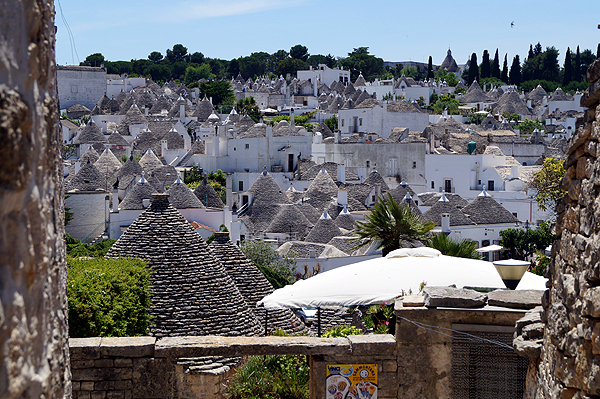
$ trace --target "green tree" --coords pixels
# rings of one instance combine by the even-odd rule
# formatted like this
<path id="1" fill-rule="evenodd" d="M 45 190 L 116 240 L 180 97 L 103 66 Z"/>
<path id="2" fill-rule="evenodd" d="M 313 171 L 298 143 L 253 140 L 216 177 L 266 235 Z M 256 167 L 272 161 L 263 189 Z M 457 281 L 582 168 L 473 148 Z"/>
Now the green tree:
<path id="1" fill-rule="evenodd" d="M 482 79 L 491 77 L 491 67 L 489 58 L 489 54 L 487 50 L 484 50 L 483 54 L 482 59 L 480 74 L 480 78 Z"/>
<path id="2" fill-rule="evenodd" d="M 354 48 L 352 52 L 347 55 L 349 56 L 338 61 L 338 65 L 344 67 L 344 69 L 349 70 L 351 74 L 351 80 L 355 81 L 361 71 L 366 81 L 373 81 L 378 76 L 384 72 L 383 63 L 383 59 L 374 56 L 369 54 L 368 47 L 360 47 L 358 48 Z"/>
<path id="3" fill-rule="evenodd" d="M 252 53 L 250 56 L 238 58 L 240 72 L 245 79 L 251 78 L 255 78 L 259 76 L 265 75 L 267 71 L 267 66 L 270 56 L 267 52 L 259 52 L 257 53 Z"/>
<path id="4" fill-rule="evenodd" d="M 440 251 L 443 255 L 474 259 L 480 259 L 481 255 L 476 251 L 477 247 L 477 243 L 475 241 L 466 239 L 460 240 L 456 240 L 443 233 L 432 234 L 427 243 L 427 246 L 434 248 Z"/>
<path id="5" fill-rule="evenodd" d="M 447 110 L 448 114 L 453 115 L 459 115 L 459 101 L 455 99 L 453 94 L 447 94 L 439 97 L 437 101 L 433 106 L 433 110 L 435 114 L 442 114 L 444 110 Z"/>
<path id="6" fill-rule="evenodd" d="M 67 283 L 69 315 L 69 336 L 74 337 L 138 336 L 148 334 L 148 328 L 150 324 L 149 308 L 151 304 L 150 271 L 143 260 L 122 258 L 116 259 L 93 258 L 89 259 L 67 257 L 68 278 Z"/>
<path id="7" fill-rule="evenodd" d="M 295 253 L 290 253 L 284 258 L 268 244 L 262 241 L 251 241 L 245 240 L 242 244 L 240 248 L 245 255 L 257 266 L 269 281 L 276 289 L 295 282 L 294 270 L 296 266 Z"/>
<path id="8" fill-rule="evenodd" d="M 204 63 L 198 67 L 188 66 L 185 71 L 185 80 L 186 86 L 201 79 L 209 80 L 210 79 L 214 79 L 215 75 L 211 73 L 210 64 Z"/>
<path id="9" fill-rule="evenodd" d="M 338 129 L 338 120 L 335 114 L 328 118 L 324 121 L 324 122 L 331 131 L 333 132 Z"/>
<path id="10" fill-rule="evenodd" d="M 294 59 L 298 59 L 304 62 L 306 62 L 307 61 L 309 57 L 308 48 L 299 44 L 292 47 L 291 48 L 289 53 L 290 57 Z"/>
<path id="11" fill-rule="evenodd" d="M 169 61 L 173 63 L 177 62 L 186 61 L 187 52 L 187 48 L 185 47 L 181 44 L 175 44 L 172 49 L 167 49 L 166 52 L 166 57 Z"/>
<path id="12" fill-rule="evenodd" d="M 204 58 L 204 54 L 200 52 L 195 52 L 191 54 L 189 58 L 191 63 L 199 64 L 199 65 L 204 63 L 205 59 Z"/>
<path id="13" fill-rule="evenodd" d="M 512 258 L 516 259 L 525 260 L 533 255 L 537 251 L 543 251 L 548 245 L 552 244 L 555 238 L 550 231 L 549 225 L 547 223 L 543 223 L 538 229 L 531 229 L 513 228 L 502 230 L 499 233 L 501 237 L 501 245 L 511 251 Z"/>
<path id="14" fill-rule="evenodd" d="M 531 188 L 536 191 L 535 198 L 539 208 L 542 210 L 554 209 L 557 201 L 566 195 L 566 191 L 562 190 L 560 183 L 565 173 L 564 165 L 564 161 L 562 160 L 551 158 L 544 158 L 542 169 L 534 175 L 534 178 L 530 185 Z"/>
<path id="15" fill-rule="evenodd" d="M 306 67 L 306 63 L 300 59 L 292 58 L 285 58 L 279 62 L 275 71 L 277 75 L 287 76 L 285 75 L 289 73 L 294 76 L 298 70 L 304 70 Z"/>
<path id="16" fill-rule="evenodd" d="M 213 80 L 213 81 L 202 83 L 200 87 L 201 96 L 205 95 L 209 98 L 212 97 L 214 105 L 233 105 L 235 100 L 235 95 L 232 88 L 230 81 L 222 80 L 221 81 Z"/>
<path id="17" fill-rule="evenodd" d="M 519 55 L 515 55 L 510 71 L 509 83 L 515 85 L 520 85 L 521 81 L 521 67 L 519 57 Z"/>
<path id="18" fill-rule="evenodd" d="M 496 50 L 491 70 L 491 77 L 499 79 L 501 74 L 500 71 L 500 64 L 499 60 L 498 49 L 496 49 Z"/>
<path id="19" fill-rule="evenodd" d="M 87 66 L 100 67 L 100 65 L 105 63 L 105 60 L 104 56 L 100 53 L 93 53 L 95 54 L 88 55 L 84 61 L 79 63 L 82 66 Z"/>
<path id="20" fill-rule="evenodd" d="M 504 63 L 503 62 L 503 67 L 500 78 L 503 82 L 507 83 L 509 82 L 508 75 L 508 69 L 507 58 L 507 54 L 505 54 Z"/>
<path id="21" fill-rule="evenodd" d="M 281 49 L 272 54 L 268 57 L 267 64 L 266 68 L 268 72 L 276 73 L 277 67 L 279 63 L 280 62 L 288 58 L 289 58 L 289 53 L 286 51 Z"/>
<path id="22" fill-rule="evenodd" d="M 241 115 L 245 114 L 251 117 L 257 124 L 262 116 L 260 109 L 256 104 L 255 98 L 251 96 L 237 101 L 235 107 L 236 111 Z"/>
<path id="23" fill-rule="evenodd" d="M 314 67 L 318 67 L 319 64 L 324 64 L 328 66 L 329 68 L 333 68 L 334 67 L 336 62 L 336 58 L 332 55 L 330 54 L 324 55 L 320 54 L 316 54 L 314 55 L 310 55 L 307 60 L 307 64 Z"/>
<path id="24" fill-rule="evenodd" d="M 156 51 L 154 51 L 150 53 L 148 57 L 148 60 L 156 64 L 162 61 L 163 60 L 163 56 L 160 52 Z"/>
<path id="25" fill-rule="evenodd" d="M 571 55 L 570 48 L 568 47 L 566 52 L 563 71 L 563 78 L 562 82 L 564 88 L 565 87 L 573 80 L 573 64 L 571 59 Z"/>
<path id="26" fill-rule="evenodd" d="M 434 76 L 432 61 L 432 56 L 429 56 L 428 62 L 427 77 L 428 79 L 432 79 Z"/>
<path id="27" fill-rule="evenodd" d="M 520 131 L 520 133 L 527 133 L 525 134 L 531 133 L 536 129 L 540 130 L 544 129 L 544 125 L 540 122 L 527 119 L 526 119 L 519 123 L 518 127 Z"/>
<path id="28" fill-rule="evenodd" d="M 164 82 L 168 81 L 171 77 L 171 70 L 168 65 L 162 64 L 157 64 L 151 63 L 147 67 L 143 69 L 143 73 L 141 75 L 148 77 L 150 77 L 153 81 L 158 82 Z"/>
<path id="29" fill-rule="evenodd" d="M 356 248 L 369 245 L 373 242 L 377 242 L 378 248 L 382 249 L 382 255 L 385 256 L 390 252 L 401 247 L 403 241 L 413 243 L 426 240 L 426 236 L 436 225 L 431 222 L 424 222 L 419 216 L 414 213 L 408 205 L 404 204 L 398 204 L 388 192 L 388 196 L 385 201 L 379 200 L 371 211 L 365 218 L 364 222 L 356 222 L 356 241 L 364 240 L 355 247 Z"/>
<path id="30" fill-rule="evenodd" d="M 467 85 L 469 85 L 474 82 L 474 81 L 479 80 L 479 70 L 477 61 L 477 57 L 475 53 L 472 53 L 471 59 L 470 60 L 468 72 Z"/>
<path id="31" fill-rule="evenodd" d="M 580 51 L 579 46 L 577 46 L 574 69 L 573 80 L 577 81 L 578 82 L 582 80 L 581 61 Z"/>
<path id="32" fill-rule="evenodd" d="M 559 51 L 555 48 L 551 46 L 546 48 L 546 51 L 542 55 L 542 61 L 541 66 L 542 68 L 541 79 L 559 82 L 559 76 L 560 68 L 558 63 L 558 59 Z"/>
<path id="33" fill-rule="evenodd" d="M 447 84 L 452 87 L 456 87 L 459 81 L 458 80 L 457 76 L 453 73 L 449 72 L 445 69 L 439 69 L 434 73 L 435 79 L 435 80 L 441 82 L 446 81 Z"/>

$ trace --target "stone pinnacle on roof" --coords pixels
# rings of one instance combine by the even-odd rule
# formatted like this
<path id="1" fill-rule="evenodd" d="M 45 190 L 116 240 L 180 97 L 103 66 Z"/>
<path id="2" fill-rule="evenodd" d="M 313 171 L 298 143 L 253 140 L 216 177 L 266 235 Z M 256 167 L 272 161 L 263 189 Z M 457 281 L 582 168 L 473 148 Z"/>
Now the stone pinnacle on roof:
<path id="1" fill-rule="evenodd" d="M 343 210 L 338 215 L 334 221 L 335 225 L 341 228 L 348 230 L 353 230 L 355 221 L 354 219 L 348 210 L 346 206 L 344 206 Z"/>
<path id="2" fill-rule="evenodd" d="M 126 195 L 119 205 L 119 210 L 141 210 L 145 208 L 144 204 L 144 200 L 150 200 L 152 197 L 152 195 L 157 193 L 157 191 L 152 184 L 151 185 L 144 176 L 144 172 L 142 172 L 142 176 L 132 189 Z"/>
<path id="3" fill-rule="evenodd" d="M 103 174 L 101 174 L 97 168 L 88 160 L 81 168 L 74 177 L 68 180 L 65 185 L 65 192 L 80 192 L 103 191 L 108 191 L 106 185 Z"/>
<path id="4" fill-rule="evenodd" d="M 91 119 L 88 123 L 83 129 L 74 142 L 75 145 L 81 144 L 85 144 L 106 143 L 107 141 L 102 132 L 95 122 Z"/>
<path id="5" fill-rule="evenodd" d="M 517 219 L 514 215 L 495 200 L 486 192 L 482 190 L 482 193 L 475 198 L 471 203 L 464 207 L 461 211 L 477 224 L 486 224 L 515 223 Z"/>
<path id="6" fill-rule="evenodd" d="M 201 201 L 194 195 L 193 191 L 184 184 L 178 175 L 176 180 L 167 191 L 171 205 L 177 209 L 205 208 Z"/>
<path id="7" fill-rule="evenodd" d="M 259 335 L 263 329 L 223 266 L 213 255 L 202 238 L 170 203 L 168 194 L 158 194 L 153 196 L 151 205 L 134 221 L 109 250 L 107 257 L 137 257 L 148 261 L 147 265 L 153 272 L 150 277 L 153 295 L 151 312 L 154 317 L 151 330 L 154 336 L 165 336 L 222 335 L 226 336 Z"/>
<path id="8" fill-rule="evenodd" d="M 151 149 L 148 149 L 142 157 L 139 162 L 140 165 L 145 171 L 150 172 L 157 168 L 164 166 L 160 160 L 154 153 Z"/>

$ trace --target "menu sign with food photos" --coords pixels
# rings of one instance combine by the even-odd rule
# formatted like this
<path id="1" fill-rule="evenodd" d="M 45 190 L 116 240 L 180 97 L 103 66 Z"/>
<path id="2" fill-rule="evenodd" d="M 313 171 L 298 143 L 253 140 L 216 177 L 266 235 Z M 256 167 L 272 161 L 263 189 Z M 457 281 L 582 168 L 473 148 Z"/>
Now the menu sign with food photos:
<path id="1" fill-rule="evenodd" d="M 377 399 L 378 380 L 377 379 L 377 364 L 332 364 L 326 366 L 326 399 Z"/>

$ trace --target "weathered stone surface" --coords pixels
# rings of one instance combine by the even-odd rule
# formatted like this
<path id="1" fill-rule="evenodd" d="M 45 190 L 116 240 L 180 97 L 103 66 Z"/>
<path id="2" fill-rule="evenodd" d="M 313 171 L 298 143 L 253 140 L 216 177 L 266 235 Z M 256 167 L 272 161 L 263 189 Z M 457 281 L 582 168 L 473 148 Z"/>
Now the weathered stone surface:
<path id="1" fill-rule="evenodd" d="M 105 337 L 101 339 L 100 348 L 100 352 L 102 356 L 134 357 L 152 357 L 154 354 L 154 346 L 156 341 L 156 337 Z"/>
<path id="2" fill-rule="evenodd" d="M 600 287 L 594 287 L 589 289 L 584 293 L 583 300 L 583 315 L 590 316 L 596 318 L 600 317 Z"/>
<path id="3" fill-rule="evenodd" d="M 155 349 L 155 357 L 162 357 L 177 358 L 184 357 L 215 356 L 271 355 L 276 354 L 351 354 L 350 340 L 343 338 L 282 337 L 237 337 L 203 336 L 201 337 L 174 337 L 162 338 L 157 341 Z"/>
<path id="4" fill-rule="evenodd" d="M 168 359 L 146 358 L 139 358 L 133 360 L 133 397 L 138 398 L 144 398 L 153 399 L 166 398 L 171 396 L 171 387 L 173 386 L 174 370 L 174 366 Z"/>
<path id="5" fill-rule="evenodd" d="M 486 304 L 487 296 L 476 291 L 467 289 L 459 289 L 451 287 L 427 287 L 423 290 L 425 299 L 424 303 L 426 307 L 445 307 L 468 308 L 482 307 Z"/>
<path id="6" fill-rule="evenodd" d="M 423 295 L 408 295 L 403 297 L 399 298 L 398 303 L 403 307 L 420 307 L 424 306 L 424 301 L 425 299 Z"/>
<path id="7" fill-rule="evenodd" d="M 527 340 L 523 337 L 518 337 L 513 340 L 513 348 L 515 349 L 516 353 L 523 357 L 534 360 L 540 357 L 543 340 L 542 339 L 532 340 Z"/>
<path id="8" fill-rule="evenodd" d="M 96 337 L 94 338 L 70 338 L 68 342 L 70 351 L 70 358 L 73 360 L 91 360 L 100 358 L 100 349 L 101 337 Z"/>
<path id="9" fill-rule="evenodd" d="M 600 59 L 596 59 L 589 67 L 587 70 L 586 75 L 587 80 L 589 83 L 593 83 L 600 79 Z"/>
<path id="10" fill-rule="evenodd" d="M 529 324 L 522 329 L 523 338 L 528 339 L 535 339 L 540 338 L 543 336 L 544 324 L 540 322 L 538 323 Z"/>
<path id="11" fill-rule="evenodd" d="M 132 368 L 92 368 L 88 369 L 72 369 L 72 381 L 105 381 L 126 380 L 132 378 Z"/>
<path id="12" fill-rule="evenodd" d="M 521 319 L 517 320 L 515 326 L 518 332 L 522 330 L 526 326 L 534 323 L 538 323 L 542 321 L 541 315 L 542 309 L 541 305 L 537 307 L 532 309 L 525 314 Z"/>
<path id="13" fill-rule="evenodd" d="M 570 147 L 567 151 L 568 158 L 565 164 L 566 167 L 570 166 L 577 161 L 579 157 L 584 153 L 585 149 L 580 147 L 590 138 L 591 132 L 591 126 L 587 125 L 577 129 L 573 135 L 569 140 Z M 580 153 L 576 153 L 577 150 Z"/>
<path id="14" fill-rule="evenodd" d="M 396 342 L 393 336 L 388 334 L 376 334 L 374 335 L 349 335 L 347 338 L 350 344 L 352 354 L 357 356 L 377 353 L 382 355 L 393 354 L 396 348 Z"/>
<path id="15" fill-rule="evenodd" d="M 496 290 L 487 294 L 488 299 L 487 304 L 493 306 L 498 306 L 521 309 L 531 309 L 541 305 L 541 299 L 544 291 L 532 290 Z"/>
<path id="16" fill-rule="evenodd" d="M 591 107 L 597 104 L 600 100 L 600 80 L 598 80 L 591 84 L 585 91 L 581 98 L 581 102 L 580 103 L 582 107 Z"/>

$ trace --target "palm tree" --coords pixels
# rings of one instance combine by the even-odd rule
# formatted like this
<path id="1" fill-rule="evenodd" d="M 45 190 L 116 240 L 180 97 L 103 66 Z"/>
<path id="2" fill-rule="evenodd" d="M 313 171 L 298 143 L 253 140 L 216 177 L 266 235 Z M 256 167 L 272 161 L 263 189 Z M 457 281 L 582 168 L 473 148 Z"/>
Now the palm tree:
<path id="1" fill-rule="evenodd" d="M 481 259 L 481 255 L 476 251 L 477 247 L 477 243 L 475 241 L 467 239 L 461 240 L 456 240 L 443 233 L 439 233 L 431 236 L 428 241 L 428 246 L 437 249 L 444 255 L 475 259 Z"/>
<path id="2" fill-rule="evenodd" d="M 385 256 L 390 252 L 401 247 L 401 241 L 412 243 L 426 240 L 426 236 L 436 225 L 432 222 L 424 222 L 419 216 L 412 212 L 409 205 L 405 204 L 398 204 L 388 192 L 388 197 L 385 201 L 380 200 L 375 204 L 374 208 L 365 218 L 365 222 L 356 222 L 356 231 L 357 237 L 353 239 L 361 242 L 353 248 L 358 248 L 370 244 L 375 241 L 378 243 L 378 249 L 382 248 L 382 255 Z"/>

